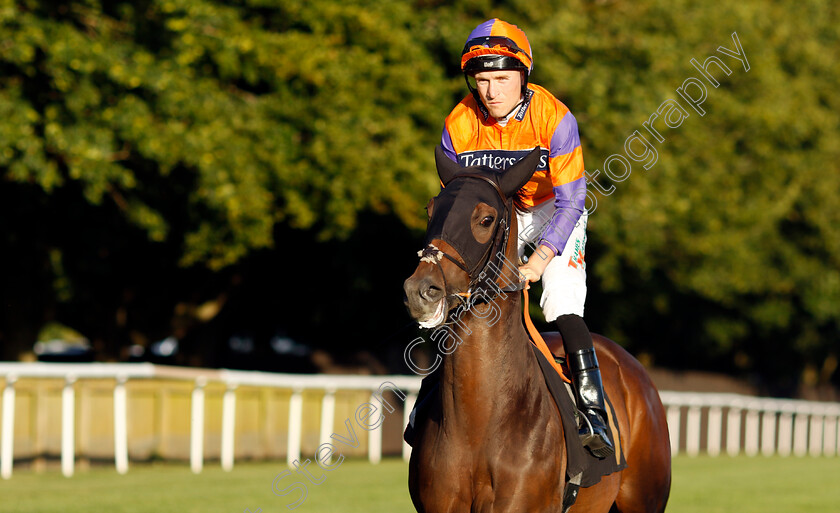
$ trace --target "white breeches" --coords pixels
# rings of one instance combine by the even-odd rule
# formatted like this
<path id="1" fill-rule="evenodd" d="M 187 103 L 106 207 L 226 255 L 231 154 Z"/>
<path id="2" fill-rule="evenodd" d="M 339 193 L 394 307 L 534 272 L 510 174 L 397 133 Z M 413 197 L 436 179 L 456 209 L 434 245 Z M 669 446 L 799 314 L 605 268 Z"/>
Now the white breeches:
<path id="1" fill-rule="evenodd" d="M 586 294 L 585 245 L 588 213 L 584 212 L 572 232 L 562 252 L 550 261 L 542 276 L 543 291 L 540 301 L 546 321 L 552 322 L 560 316 L 566 314 L 576 314 L 583 317 Z M 529 252 L 534 250 L 545 225 L 549 222 L 555 210 L 554 202 L 550 200 L 524 211 L 517 210 L 518 234 L 518 253 L 521 260 L 527 249 Z M 536 253 L 528 258 L 541 258 Z"/>

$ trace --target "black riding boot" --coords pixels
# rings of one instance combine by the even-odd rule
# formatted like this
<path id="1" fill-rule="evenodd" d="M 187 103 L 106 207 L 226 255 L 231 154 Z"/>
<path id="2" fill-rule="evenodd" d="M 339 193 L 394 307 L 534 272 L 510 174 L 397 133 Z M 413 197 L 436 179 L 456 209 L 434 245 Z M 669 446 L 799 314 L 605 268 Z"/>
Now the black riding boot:
<path id="1" fill-rule="evenodd" d="M 584 349 L 567 356 L 570 369 L 577 389 L 578 407 L 584 417 L 582 426 L 579 432 L 584 446 L 588 447 L 596 457 L 603 458 L 614 454 L 614 448 L 607 435 L 606 416 L 606 408 L 600 371 L 594 349 Z"/>
<path id="2" fill-rule="evenodd" d="M 614 454 L 615 450 L 607 434 L 606 417 L 606 407 L 601 376 L 590 332 L 580 316 L 569 314 L 560 317 L 555 321 L 562 336 L 567 353 L 567 361 L 572 374 L 579 409 L 582 413 L 581 426 L 579 433 L 582 442 L 597 458 L 603 458 Z"/>

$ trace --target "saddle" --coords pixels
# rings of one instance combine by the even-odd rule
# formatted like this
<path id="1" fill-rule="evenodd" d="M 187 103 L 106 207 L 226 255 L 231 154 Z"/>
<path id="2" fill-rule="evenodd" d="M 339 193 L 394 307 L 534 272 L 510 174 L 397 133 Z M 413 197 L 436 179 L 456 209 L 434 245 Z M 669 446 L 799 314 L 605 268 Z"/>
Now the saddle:
<path id="1" fill-rule="evenodd" d="M 598 483 L 602 477 L 625 468 L 626 464 L 620 442 L 620 435 L 615 420 L 615 412 L 608 395 L 605 394 L 610 438 L 616 450 L 615 456 L 602 459 L 597 458 L 584 448 L 579 439 L 577 419 L 578 412 L 575 402 L 575 395 L 570 383 L 562 379 L 556 368 L 561 367 L 566 375 L 570 374 L 565 358 L 565 351 L 561 335 L 556 332 L 544 332 L 540 334 L 554 359 L 550 364 L 535 342 L 532 346 L 548 387 L 560 412 L 565 434 L 568 460 L 567 465 L 567 477 L 572 481 L 577 481 L 576 477 L 580 478 L 579 487 L 588 487 Z"/>

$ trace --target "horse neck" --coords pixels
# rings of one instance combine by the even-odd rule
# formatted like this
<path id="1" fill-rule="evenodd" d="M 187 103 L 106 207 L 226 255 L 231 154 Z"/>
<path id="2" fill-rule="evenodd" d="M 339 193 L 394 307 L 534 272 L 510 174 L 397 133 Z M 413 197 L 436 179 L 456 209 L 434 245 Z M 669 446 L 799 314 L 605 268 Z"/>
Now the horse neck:
<path id="1" fill-rule="evenodd" d="M 440 392 L 443 411 L 442 421 L 445 430 L 460 429 L 474 435 L 487 428 L 505 412 L 516 411 L 527 415 L 526 408 L 541 407 L 540 401 L 528 401 L 526 396 L 544 388 L 539 367 L 532 353 L 531 345 L 521 319 L 521 294 L 517 292 L 506 292 L 464 311 L 462 315 L 456 315 L 456 321 L 451 327 L 450 340 L 454 349 L 443 360 Z M 518 228 L 515 215 L 511 215 L 503 262 L 499 262 L 501 283 L 518 283 L 520 276 L 516 268 Z M 465 408 L 471 409 L 469 415 L 458 414 Z M 477 439 L 471 435 L 468 439 Z"/>
<path id="2" fill-rule="evenodd" d="M 453 326 L 450 334 L 452 345 L 458 344 L 454 351 L 447 355 L 442 364 L 441 392 L 444 411 L 443 418 L 471 432 L 490 422 L 500 410 L 521 409 L 523 396 L 532 393 L 536 382 L 534 378 L 539 376 L 528 338 L 521 321 L 519 292 L 512 292 L 477 305 L 466 311 Z M 470 415 L 460 415 L 456 412 L 470 407 Z"/>

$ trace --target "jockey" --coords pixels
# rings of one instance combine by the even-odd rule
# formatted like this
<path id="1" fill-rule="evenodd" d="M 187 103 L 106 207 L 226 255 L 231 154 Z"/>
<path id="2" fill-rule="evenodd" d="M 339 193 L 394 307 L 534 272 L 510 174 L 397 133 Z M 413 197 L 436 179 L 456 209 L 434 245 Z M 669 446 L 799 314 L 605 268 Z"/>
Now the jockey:
<path id="1" fill-rule="evenodd" d="M 584 258 L 588 215 L 585 208 L 586 186 L 582 153 L 576 119 L 566 106 L 545 89 L 528 81 L 533 65 L 531 48 L 525 33 L 516 26 L 498 19 L 492 19 L 481 24 L 470 34 L 462 52 L 461 67 L 471 93 L 458 104 L 445 120 L 441 145 L 447 155 L 462 166 L 483 165 L 499 170 L 506 169 L 538 145 L 542 150 L 542 157 L 533 177 L 519 192 L 515 201 L 519 229 L 518 246 L 520 259 L 527 262 L 518 269 L 529 282 L 543 281 L 543 292 L 540 302 L 546 320 L 555 323 L 562 336 L 577 395 L 578 405 L 585 418 L 580 429 L 581 440 L 595 456 L 605 457 L 615 453 L 607 434 L 605 401 L 601 377 L 590 331 L 582 318 L 586 293 L 586 271 Z M 525 257 L 526 247 L 534 250 L 529 259 Z"/>

